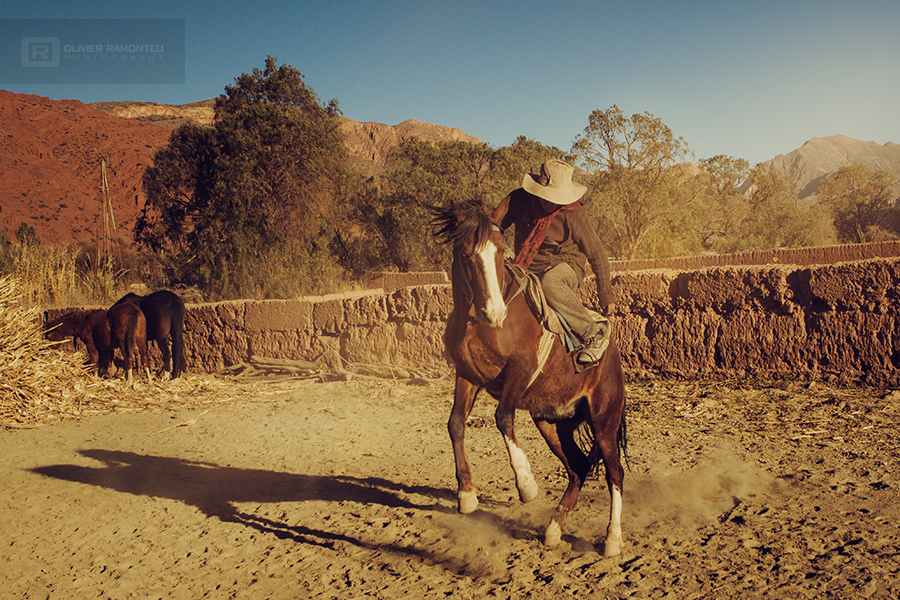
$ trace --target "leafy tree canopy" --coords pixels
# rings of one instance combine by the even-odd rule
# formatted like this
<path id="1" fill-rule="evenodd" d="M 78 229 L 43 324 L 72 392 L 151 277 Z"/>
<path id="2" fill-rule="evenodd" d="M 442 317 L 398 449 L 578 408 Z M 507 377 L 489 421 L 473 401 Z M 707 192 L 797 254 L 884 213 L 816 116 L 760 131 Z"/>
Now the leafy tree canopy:
<path id="1" fill-rule="evenodd" d="M 586 127 L 573 144 L 572 152 L 577 158 L 577 164 L 594 176 L 595 198 L 591 211 L 601 222 L 601 236 L 614 255 L 630 258 L 652 255 L 651 246 L 659 248 L 660 238 L 670 237 L 666 234 L 681 221 L 693 197 L 678 191 L 679 174 L 670 170 L 690 152 L 685 141 L 674 136 L 670 128 L 659 119 L 646 112 L 627 116 L 615 105 L 606 111 L 596 110 L 591 113 Z"/>
<path id="2" fill-rule="evenodd" d="M 479 199 L 487 206 L 495 205 L 509 192 L 521 186 L 523 174 L 551 158 L 570 159 L 560 149 L 546 146 L 520 135 L 513 145 L 495 149 L 485 144 L 456 141 L 434 144 L 414 139 L 406 140 L 389 158 L 390 167 L 381 177 L 381 193 L 369 195 L 355 204 L 356 220 L 366 232 L 351 248 L 352 264 L 359 266 L 379 264 L 376 256 L 384 258 L 379 267 L 404 271 L 448 268 L 449 260 L 446 248 L 433 241 L 430 224 L 431 218 L 430 206 L 443 206 L 453 201 Z"/>
<path id="3" fill-rule="evenodd" d="M 147 169 L 142 182 L 148 200 L 136 226 L 135 239 L 161 255 L 172 279 L 202 288 L 212 297 L 283 297 L 314 290 L 318 282 L 331 276 L 328 256 L 329 236 L 337 220 L 345 178 L 343 147 L 333 110 L 320 105 L 313 91 L 304 84 L 301 73 L 288 65 L 276 66 L 274 57 L 267 57 L 265 70 L 242 75 L 217 100 L 215 125 L 208 127 L 186 124 L 174 132 L 168 145 L 155 153 L 153 166 Z"/>
<path id="4" fill-rule="evenodd" d="M 862 243 L 887 239 L 897 237 L 890 230 L 896 228 L 897 199 L 895 189 L 897 178 L 885 171 L 872 171 L 869 167 L 862 165 L 841 167 L 834 175 L 819 182 L 818 187 L 825 203 L 831 210 L 839 240 L 845 243 Z"/>
<path id="5" fill-rule="evenodd" d="M 217 119 L 226 114 L 234 114 L 251 106 L 263 104 L 297 109 L 312 114 L 324 111 L 332 115 L 340 113 L 337 100 L 332 99 L 326 106 L 322 106 L 316 93 L 303 82 L 303 76 L 299 71 L 288 65 L 277 65 L 277 58 L 268 55 L 263 71 L 255 67 L 250 74 L 243 74 L 235 79 L 235 84 L 226 86 L 225 92 L 215 100 L 215 114 Z"/>

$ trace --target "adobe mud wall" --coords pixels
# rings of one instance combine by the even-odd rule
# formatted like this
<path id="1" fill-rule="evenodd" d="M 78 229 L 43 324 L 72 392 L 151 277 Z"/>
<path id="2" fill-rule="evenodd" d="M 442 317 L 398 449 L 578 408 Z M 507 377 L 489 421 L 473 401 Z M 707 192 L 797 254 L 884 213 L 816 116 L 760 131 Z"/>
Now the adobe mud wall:
<path id="1" fill-rule="evenodd" d="M 683 271 L 714 267 L 782 264 L 803 266 L 820 265 L 880 258 L 900 257 L 900 241 L 890 241 L 861 244 L 852 244 L 805 248 L 780 249 L 723 254 L 657 259 L 619 260 L 611 260 L 612 271 L 633 271 L 662 268 Z"/>
<path id="2" fill-rule="evenodd" d="M 699 269 L 695 271 L 653 270 L 613 273 L 616 307 L 614 333 L 627 372 L 633 376 L 651 374 L 687 377 L 758 378 L 794 378 L 829 381 L 845 385 L 900 386 L 900 324 L 897 319 L 900 306 L 900 259 L 874 259 L 864 261 L 805 267 L 777 265 Z M 446 369 L 442 339 L 444 324 L 452 306 L 449 284 L 432 284 L 387 291 L 381 290 L 294 300 L 249 301 L 188 305 L 186 348 L 189 370 L 215 372 L 258 356 L 314 361 L 334 370 L 353 362 Z M 582 289 L 586 302 L 591 303 L 595 293 L 589 281 Z"/>
<path id="3" fill-rule="evenodd" d="M 616 308 L 614 334 L 628 375 L 733 378 L 793 378 L 880 387 L 900 387 L 900 309 L 900 257 L 811 266 L 775 265 L 707 268 L 687 271 L 661 269 L 613 273 Z M 448 370 L 441 337 L 452 306 L 449 284 L 440 283 L 292 300 L 242 301 L 187 305 L 186 326 L 187 367 L 193 372 L 218 372 L 256 356 L 317 362 L 327 369 L 339 369 L 355 362 Z M 581 289 L 585 302 L 592 305 L 596 295 L 591 280 Z M 48 311 L 48 319 L 66 311 Z"/>

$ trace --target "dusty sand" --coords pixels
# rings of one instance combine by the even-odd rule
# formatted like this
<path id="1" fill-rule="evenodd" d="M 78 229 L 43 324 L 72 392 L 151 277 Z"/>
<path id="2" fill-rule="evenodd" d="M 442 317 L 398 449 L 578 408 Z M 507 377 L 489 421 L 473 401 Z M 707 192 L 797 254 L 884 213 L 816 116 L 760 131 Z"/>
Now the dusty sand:
<path id="1" fill-rule="evenodd" d="M 480 396 L 466 438 L 481 501 L 480 509 L 468 517 L 456 513 L 452 452 L 446 430 L 452 386 L 448 378 L 420 386 L 357 378 L 346 382 L 285 381 L 231 382 L 193 393 L 177 408 L 87 416 L 33 429 L 0 431 L 0 546 L 3 550 L 1 598 L 543 598 L 567 596 L 610 598 L 895 598 L 900 596 L 900 506 L 897 481 L 900 392 L 833 389 L 819 384 L 787 383 L 763 386 L 718 383 L 638 382 L 629 384 L 629 456 L 623 516 L 624 553 L 606 560 L 596 550 L 606 525 L 608 498 L 603 482 L 588 483 L 559 548 L 544 549 L 541 533 L 564 486 L 559 466 L 524 413 L 517 417 L 518 432 L 544 493 L 533 504 L 520 505 L 502 441 L 492 423 L 493 402 Z"/>

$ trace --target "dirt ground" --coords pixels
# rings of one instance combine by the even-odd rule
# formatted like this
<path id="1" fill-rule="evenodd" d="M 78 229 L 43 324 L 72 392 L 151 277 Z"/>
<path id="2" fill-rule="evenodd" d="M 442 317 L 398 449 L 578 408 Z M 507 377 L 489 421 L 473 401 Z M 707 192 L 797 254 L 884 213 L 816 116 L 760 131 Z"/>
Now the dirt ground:
<path id="1" fill-rule="evenodd" d="M 493 424 L 493 402 L 480 397 L 468 427 L 467 444 L 482 504 L 473 515 L 457 515 L 452 452 L 446 429 L 453 385 L 447 378 L 412 385 L 371 378 L 329 382 L 269 378 L 250 381 L 188 374 L 182 383 L 165 383 L 176 400 L 156 408 L 91 415 L 34 428 L 0 431 L 0 545 L 3 549 L 0 598 L 94 598 L 545 598 L 573 595 L 595 598 L 895 598 L 900 596 L 900 505 L 898 491 L 900 392 L 839 389 L 801 382 L 747 383 L 644 381 L 629 383 L 629 458 L 623 512 L 624 551 L 620 557 L 605 559 L 596 551 L 607 524 L 608 496 L 603 482 L 588 482 L 560 547 L 545 549 L 541 534 L 565 485 L 559 466 L 524 413 L 516 419 L 519 434 L 544 494 L 529 505 L 519 503 L 503 443 Z M 148 398 L 163 389 L 141 383 Z"/>

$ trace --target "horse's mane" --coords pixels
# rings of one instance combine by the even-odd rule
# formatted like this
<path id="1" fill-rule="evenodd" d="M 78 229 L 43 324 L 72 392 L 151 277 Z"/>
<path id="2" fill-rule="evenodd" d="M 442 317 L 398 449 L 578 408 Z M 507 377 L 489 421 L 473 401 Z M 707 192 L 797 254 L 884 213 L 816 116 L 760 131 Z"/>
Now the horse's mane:
<path id="1" fill-rule="evenodd" d="M 469 200 L 458 204 L 452 204 L 447 207 L 431 207 L 435 215 L 432 221 L 436 239 L 442 243 L 450 243 L 457 247 L 470 241 L 478 248 L 484 245 L 490 237 L 493 225 L 486 213 L 481 200 Z"/>
<path id="2" fill-rule="evenodd" d="M 76 309 L 57 317 L 46 324 L 47 327 L 51 327 L 60 325 L 66 323 L 78 326 L 82 325 L 93 311 L 84 309 Z"/>

